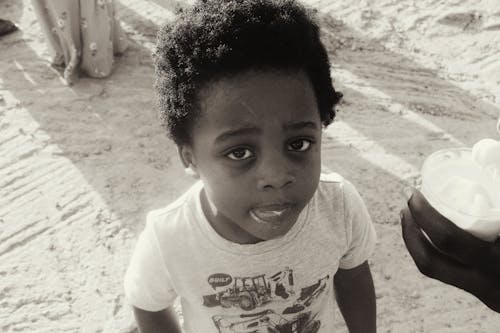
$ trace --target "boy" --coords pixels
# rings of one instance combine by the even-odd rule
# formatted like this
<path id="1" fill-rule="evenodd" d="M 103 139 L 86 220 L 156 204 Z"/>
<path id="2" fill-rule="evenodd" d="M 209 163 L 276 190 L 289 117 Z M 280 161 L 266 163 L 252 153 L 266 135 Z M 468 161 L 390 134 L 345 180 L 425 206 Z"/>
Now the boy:
<path id="1" fill-rule="evenodd" d="M 335 174 L 321 176 L 321 129 L 334 119 L 334 107 L 342 95 L 333 90 L 326 51 L 319 38 L 319 29 L 306 9 L 293 1 L 249 0 L 205 0 L 182 14 L 174 24 L 165 26 L 159 33 L 157 50 L 155 55 L 156 83 L 162 117 L 171 137 L 177 145 L 180 157 L 188 172 L 201 180 L 171 205 L 149 213 L 145 229 L 140 237 L 125 278 L 126 295 L 132 305 L 141 332 L 181 332 L 171 306 L 175 298 L 180 297 L 184 320 L 184 330 L 189 333 L 234 332 L 334 332 L 334 296 L 351 332 L 375 333 L 375 301 L 373 283 L 367 261 L 375 242 L 375 233 L 363 201 L 352 184 Z"/>

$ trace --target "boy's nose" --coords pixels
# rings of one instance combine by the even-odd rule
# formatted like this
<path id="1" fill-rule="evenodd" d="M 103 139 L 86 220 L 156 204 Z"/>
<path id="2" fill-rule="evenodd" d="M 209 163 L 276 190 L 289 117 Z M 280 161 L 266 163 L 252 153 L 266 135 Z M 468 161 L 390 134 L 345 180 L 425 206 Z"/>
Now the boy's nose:
<path id="1" fill-rule="evenodd" d="M 274 158 L 268 163 L 262 163 L 259 172 L 259 177 L 257 183 L 258 189 L 262 190 L 281 189 L 295 182 L 295 178 L 289 167 L 287 167 L 286 163 L 280 163 L 279 159 Z"/>

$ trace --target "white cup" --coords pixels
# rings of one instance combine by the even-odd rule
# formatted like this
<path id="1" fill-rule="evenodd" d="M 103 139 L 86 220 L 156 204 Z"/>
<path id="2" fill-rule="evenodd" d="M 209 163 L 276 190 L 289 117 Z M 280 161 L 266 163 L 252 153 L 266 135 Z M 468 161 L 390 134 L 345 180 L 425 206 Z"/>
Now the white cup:
<path id="1" fill-rule="evenodd" d="M 425 160 L 422 169 L 422 186 L 421 191 L 431 205 L 440 213 L 461 228 L 481 239 L 488 241 L 493 241 L 500 235 L 500 178 L 494 168 L 482 167 L 472 159 L 472 149 L 462 148 L 455 148 L 436 151 Z"/>

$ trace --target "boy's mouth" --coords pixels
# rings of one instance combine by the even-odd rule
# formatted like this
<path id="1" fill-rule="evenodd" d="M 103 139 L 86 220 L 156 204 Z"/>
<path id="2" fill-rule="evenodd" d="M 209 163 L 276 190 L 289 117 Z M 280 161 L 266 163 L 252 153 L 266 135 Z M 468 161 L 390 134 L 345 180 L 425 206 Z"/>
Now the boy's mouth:
<path id="1" fill-rule="evenodd" d="M 280 222 L 286 214 L 291 211 L 293 205 L 286 203 L 288 204 L 278 204 L 262 206 L 254 208 L 250 210 L 250 215 L 257 223 L 266 224 L 276 224 Z"/>

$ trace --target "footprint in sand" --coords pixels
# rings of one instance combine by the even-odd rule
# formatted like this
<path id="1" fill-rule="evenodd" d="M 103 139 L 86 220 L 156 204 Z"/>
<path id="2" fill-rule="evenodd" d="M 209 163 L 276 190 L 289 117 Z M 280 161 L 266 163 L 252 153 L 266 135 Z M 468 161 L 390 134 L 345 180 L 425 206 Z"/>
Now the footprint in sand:
<path id="1" fill-rule="evenodd" d="M 450 13 L 443 16 L 437 20 L 438 23 L 459 28 L 465 31 L 495 31 L 500 30 L 500 22 L 491 22 L 492 17 L 488 17 L 478 12 L 474 11 L 468 11 L 470 12 L 456 13 Z M 500 12 L 492 15 L 494 16 L 500 16 Z"/>
<path id="2" fill-rule="evenodd" d="M 484 30 L 493 31 L 500 30 L 500 23 L 495 23 L 497 24 L 492 24 L 484 27 Z"/>
<path id="3" fill-rule="evenodd" d="M 482 26 L 484 18 L 482 14 L 474 11 L 468 11 L 470 12 L 454 13 L 450 13 L 443 16 L 437 20 L 437 22 L 444 25 L 453 26 L 459 28 L 465 31 L 472 31 L 479 30 Z"/>

